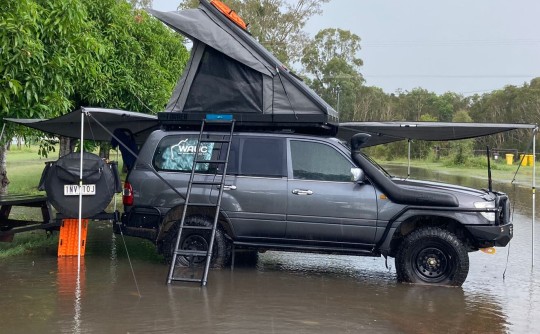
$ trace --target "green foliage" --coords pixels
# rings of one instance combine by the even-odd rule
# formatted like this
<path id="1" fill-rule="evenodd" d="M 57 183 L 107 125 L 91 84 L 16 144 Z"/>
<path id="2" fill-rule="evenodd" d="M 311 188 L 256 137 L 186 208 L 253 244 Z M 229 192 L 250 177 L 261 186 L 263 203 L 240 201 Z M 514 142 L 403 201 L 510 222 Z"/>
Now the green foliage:
<path id="1" fill-rule="evenodd" d="M 47 158 L 50 152 L 56 152 L 56 147 L 58 144 L 58 140 L 57 140 L 53 138 L 42 138 L 44 139 L 40 140 L 39 141 L 38 155 L 42 157 Z"/>
<path id="2" fill-rule="evenodd" d="M 467 164 L 469 160 L 473 155 L 474 139 L 465 139 L 467 140 L 452 141 L 450 147 L 450 154 L 453 164 L 458 165 L 462 164 L 463 165 Z M 469 114 L 466 110 L 459 110 L 454 116 L 452 120 L 453 122 L 460 123 L 472 122 L 473 121 Z"/>
<path id="3" fill-rule="evenodd" d="M 182 37 L 142 11 L 133 9 L 127 2 L 114 0 L 91 0 L 86 2 L 89 15 L 87 19 L 93 22 L 93 33 L 100 42 L 102 51 L 100 65 L 87 72 L 89 75 L 80 79 L 75 100 L 77 105 L 96 105 L 107 107 L 154 113 L 163 109 L 182 70 L 189 56 L 184 46 Z"/>
<path id="4" fill-rule="evenodd" d="M 37 118 L 45 118 L 57 116 L 67 111 L 71 105 L 70 97 L 74 91 L 74 83 L 84 71 L 83 63 L 86 51 L 93 52 L 92 44 L 85 32 L 90 26 L 85 20 L 85 9 L 80 0 L 47 1 L 43 0 L 6 0 L 0 13 L 0 117 Z M 5 137 L 10 138 L 10 130 Z"/>
<path id="5" fill-rule="evenodd" d="M 133 9 L 126 1 L 110 0 L 6 0 L 0 15 L 0 117 L 51 118 L 83 105 L 122 108 L 140 111 L 157 111 L 163 108 L 187 60 L 188 56 L 181 37 L 144 12 Z"/>

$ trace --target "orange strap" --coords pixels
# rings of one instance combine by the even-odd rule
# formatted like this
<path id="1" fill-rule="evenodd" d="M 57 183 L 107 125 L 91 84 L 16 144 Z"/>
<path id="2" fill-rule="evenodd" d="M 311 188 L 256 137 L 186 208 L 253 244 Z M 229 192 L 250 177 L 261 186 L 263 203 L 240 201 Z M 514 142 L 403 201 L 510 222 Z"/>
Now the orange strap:
<path id="1" fill-rule="evenodd" d="M 243 19 L 235 12 L 232 9 L 222 2 L 218 0 L 213 0 L 209 2 L 233 22 L 241 28 L 245 30 L 247 29 L 247 26 Z"/>

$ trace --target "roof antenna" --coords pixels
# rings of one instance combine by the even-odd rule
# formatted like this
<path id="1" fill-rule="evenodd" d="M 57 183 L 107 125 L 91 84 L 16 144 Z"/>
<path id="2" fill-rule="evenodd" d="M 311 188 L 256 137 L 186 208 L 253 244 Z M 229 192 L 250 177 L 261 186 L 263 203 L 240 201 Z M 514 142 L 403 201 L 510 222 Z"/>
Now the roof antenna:
<path id="1" fill-rule="evenodd" d="M 489 146 L 486 146 L 487 161 L 488 169 L 488 191 L 491 192 L 492 192 L 492 177 L 491 172 L 490 155 L 490 151 Z"/>

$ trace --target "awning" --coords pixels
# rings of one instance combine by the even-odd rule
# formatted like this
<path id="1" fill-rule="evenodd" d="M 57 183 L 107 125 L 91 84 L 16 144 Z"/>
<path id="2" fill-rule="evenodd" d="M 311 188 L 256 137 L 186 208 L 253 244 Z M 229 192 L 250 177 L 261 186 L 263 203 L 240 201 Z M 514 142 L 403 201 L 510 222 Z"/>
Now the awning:
<path id="1" fill-rule="evenodd" d="M 338 136 L 340 139 L 348 141 L 355 133 L 367 133 L 373 135 L 370 139 L 363 147 L 368 147 L 403 140 L 445 141 L 466 139 L 480 137 L 518 129 L 527 129 L 531 130 L 537 127 L 535 124 L 507 124 L 485 123 L 462 123 L 440 122 L 344 122 L 339 125 Z"/>
<path id="2" fill-rule="evenodd" d="M 4 120 L 22 125 L 54 135 L 75 138 L 80 138 L 81 123 L 81 113 L 85 113 L 84 139 L 100 141 L 111 141 L 111 136 L 107 131 L 112 133 L 117 129 L 129 129 L 133 134 L 137 142 L 142 142 L 150 132 L 154 130 L 158 125 L 157 117 L 153 115 L 114 109 L 84 107 L 53 119 L 27 119 L 5 118 Z M 107 130 L 98 124 L 99 121 Z"/>

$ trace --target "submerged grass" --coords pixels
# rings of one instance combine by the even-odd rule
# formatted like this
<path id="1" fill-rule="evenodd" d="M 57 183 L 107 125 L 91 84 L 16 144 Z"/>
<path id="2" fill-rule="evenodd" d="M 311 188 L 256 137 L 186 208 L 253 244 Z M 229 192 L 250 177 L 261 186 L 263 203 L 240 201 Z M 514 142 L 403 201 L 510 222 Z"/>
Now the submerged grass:
<path id="1" fill-rule="evenodd" d="M 487 160 L 482 157 L 468 159 L 467 163 L 462 165 L 456 165 L 447 160 L 434 161 L 417 159 L 411 160 L 411 167 L 423 168 L 430 170 L 436 170 L 439 172 L 451 175 L 464 175 L 475 178 L 487 179 Z M 506 183 L 510 183 L 515 178 L 516 185 L 527 186 L 531 184 L 532 172 L 533 168 L 530 166 L 520 166 L 516 163 L 509 165 L 499 161 L 491 161 L 492 179 Z M 390 166 L 394 165 L 401 166 L 407 166 L 408 162 L 405 158 L 389 161 L 380 161 L 381 165 L 386 166 Z M 540 176 L 540 168 L 537 168 L 536 177 Z M 518 172 L 516 176 L 516 171 Z"/>
<path id="2" fill-rule="evenodd" d="M 53 247 L 56 249 L 58 242 L 58 234 L 48 234 L 44 231 L 36 230 L 38 231 L 33 231 L 16 234 L 12 242 L 11 243 L 3 242 L 0 243 L 0 260 L 14 256 L 31 253 L 37 250 L 42 250 L 45 248 L 49 248 Z"/>

